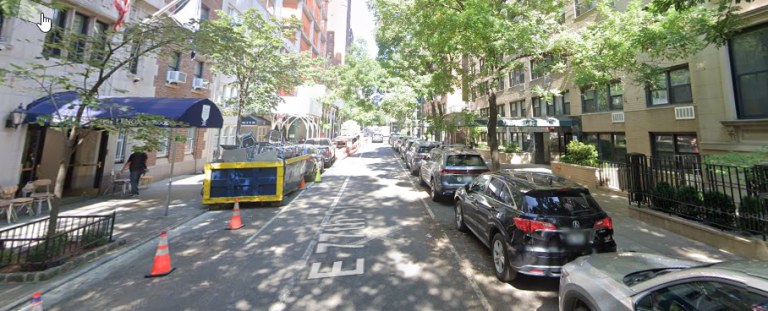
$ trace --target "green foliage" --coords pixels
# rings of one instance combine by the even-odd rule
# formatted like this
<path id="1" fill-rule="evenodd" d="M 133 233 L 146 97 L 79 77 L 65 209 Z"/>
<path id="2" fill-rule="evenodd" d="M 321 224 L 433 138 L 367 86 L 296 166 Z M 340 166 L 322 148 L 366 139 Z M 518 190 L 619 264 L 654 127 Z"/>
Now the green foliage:
<path id="1" fill-rule="evenodd" d="M 586 144 L 582 142 L 575 141 L 571 141 L 567 146 L 568 155 L 560 157 L 562 162 L 586 166 L 596 166 L 599 164 L 598 159 L 598 155 L 597 151 L 593 145 Z"/>
<path id="2" fill-rule="evenodd" d="M 195 35 L 197 50 L 201 52 L 212 65 L 211 70 L 216 74 L 233 77 L 234 81 L 230 85 L 238 90 L 238 96 L 230 100 L 233 108 L 225 110 L 225 114 L 238 116 L 238 132 L 242 115 L 264 111 L 269 111 L 283 100 L 278 91 L 283 90 L 289 91 L 300 85 L 320 80 L 323 69 L 320 65 L 323 59 L 313 59 L 309 53 L 283 53 L 285 46 L 284 40 L 294 37 L 301 22 L 294 18 L 278 21 L 273 17 L 271 21 L 263 17 L 258 9 L 252 8 L 237 16 L 230 16 L 221 11 L 217 11 L 218 19 L 200 21 L 200 29 Z"/>
<path id="3" fill-rule="evenodd" d="M 739 222 L 739 227 L 743 230 L 753 232 L 768 232 L 768 228 L 764 219 L 765 213 L 765 209 L 764 205 L 759 197 L 751 196 L 745 196 L 741 198 L 738 210 Z"/>
<path id="4" fill-rule="evenodd" d="M 70 242 L 71 240 L 67 234 L 60 234 L 30 249 L 25 258 L 25 262 L 30 263 L 41 263 L 52 259 L 56 256 L 61 255 L 63 251 Z"/>
<path id="5" fill-rule="evenodd" d="M 677 195 L 677 191 L 672 185 L 665 181 L 657 182 L 654 187 L 651 199 L 651 207 L 655 209 L 669 211 L 674 209 L 678 204 L 674 201 Z"/>
<path id="6" fill-rule="evenodd" d="M 732 152 L 722 155 L 710 155 L 705 157 L 705 163 L 710 164 L 743 167 L 751 167 L 759 164 L 768 163 L 768 146 L 763 146 L 760 150 L 753 152 L 746 153 L 736 152 Z"/>
<path id="7" fill-rule="evenodd" d="M 706 214 L 707 220 L 712 224 L 724 228 L 733 228 L 736 214 L 736 207 L 732 198 L 728 195 L 717 191 L 703 192 L 703 203 L 706 209 Z"/>
<path id="8" fill-rule="evenodd" d="M 518 144 L 513 142 L 508 144 L 503 147 L 503 152 L 508 153 L 514 153 L 521 152 L 522 150 L 522 148 L 518 146 Z"/>
<path id="9" fill-rule="evenodd" d="M 84 233 L 80 238 L 81 244 L 91 247 L 96 247 L 107 244 L 109 241 L 109 233 L 103 230 L 99 230 L 97 231 L 89 231 Z"/>
<path id="10" fill-rule="evenodd" d="M 703 216 L 700 210 L 700 206 L 703 204 L 703 200 L 702 193 L 694 187 L 686 185 L 681 187 L 677 190 L 675 198 L 680 204 L 678 211 L 679 215 L 695 219 L 699 219 Z"/>

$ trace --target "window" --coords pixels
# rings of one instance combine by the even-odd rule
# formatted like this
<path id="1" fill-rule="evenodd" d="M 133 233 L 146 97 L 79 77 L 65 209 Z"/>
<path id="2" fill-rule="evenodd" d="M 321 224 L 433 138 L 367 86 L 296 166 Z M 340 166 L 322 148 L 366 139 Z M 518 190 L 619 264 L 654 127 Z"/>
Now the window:
<path id="1" fill-rule="evenodd" d="M 550 192 L 542 192 L 529 193 L 524 196 L 528 211 L 526 212 L 546 216 L 582 216 L 596 214 L 602 211 L 599 206 L 589 194 L 579 193 L 566 193 L 554 191 Z"/>
<path id="2" fill-rule="evenodd" d="M 532 98 L 533 112 L 533 116 L 535 117 L 550 116 L 554 116 L 554 106 L 551 100 L 545 101 L 540 97 Z"/>
<path id="3" fill-rule="evenodd" d="M 499 90 L 503 90 L 505 87 L 504 82 L 504 78 L 502 77 L 503 78 L 499 78 Z"/>
<path id="4" fill-rule="evenodd" d="M 525 82 L 524 70 L 523 68 L 519 68 L 514 70 L 509 73 L 509 82 L 510 86 L 513 86 L 521 84 Z"/>
<path id="5" fill-rule="evenodd" d="M 108 37 L 107 39 L 108 24 L 97 20 L 95 27 L 94 40 L 91 57 L 94 62 L 100 63 L 103 59 L 106 54 L 107 44 Z"/>
<path id="6" fill-rule="evenodd" d="M 497 105 L 497 116 L 501 117 L 505 117 L 506 116 L 505 111 L 505 105 L 503 104 L 499 104 L 501 105 Z"/>
<path id="7" fill-rule="evenodd" d="M 79 63 L 83 61 L 85 54 L 86 43 L 87 41 L 85 37 L 88 35 L 89 19 L 88 17 L 84 15 L 79 13 L 75 13 L 72 30 L 72 34 L 76 34 L 72 43 L 71 50 L 68 54 L 68 60 Z"/>
<path id="8" fill-rule="evenodd" d="M 125 161 L 125 153 L 127 137 L 127 133 L 125 129 L 121 129 L 117 134 L 116 140 L 115 157 L 115 163 L 124 163 Z"/>
<path id="9" fill-rule="evenodd" d="M 43 55 L 47 57 L 57 57 L 61 56 L 61 51 L 60 46 L 58 46 L 61 42 L 66 25 L 66 21 L 67 11 L 53 10 L 53 22 L 52 29 L 46 34 L 45 39 L 45 44 L 43 50 Z"/>
<path id="10" fill-rule="evenodd" d="M 513 204 L 511 195 L 508 187 L 505 182 L 497 178 L 493 178 L 488 186 L 486 190 L 486 194 L 495 200 L 507 204 Z"/>
<path id="11" fill-rule="evenodd" d="M 597 5 L 597 1 L 593 0 L 575 0 L 575 4 L 576 14 L 577 17 L 583 14 L 596 7 Z"/>
<path id="12" fill-rule="evenodd" d="M 203 78 L 204 64 L 203 62 L 197 61 L 195 63 L 194 72 L 194 76 L 201 79 Z"/>
<path id="13" fill-rule="evenodd" d="M 648 106 L 653 106 L 670 104 L 693 103 L 689 70 L 686 64 L 686 67 L 669 70 L 657 76 L 652 86 L 647 88 L 646 96 Z"/>
<path id="14" fill-rule="evenodd" d="M 196 129 L 194 128 L 188 128 L 187 131 L 185 146 L 185 154 L 191 154 L 194 152 L 196 135 Z"/>
<path id="15" fill-rule="evenodd" d="M 768 294 L 759 290 L 749 288 L 743 285 L 738 285 L 709 280 L 707 281 L 699 281 L 677 284 L 656 290 L 638 300 L 636 304 L 636 310 L 641 311 L 666 310 L 719 310 L 726 311 L 749 310 L 759 310 L 768 303 Z M 660 274 L 660 273 L 644 277 L 648 279 Z"/>
<path id="16" fill-rule="evenodd" d="M 768 118 L 768 71 L 768 49 L 764 48 L 768 45 L 768 23 L 749 29 L 734 36 L 729 45 L 732 68 L 734 90 L 737 111 L 739 119 Z"/>
<path id="17" fill-rule="evenodd" d="M 694 155 L 699 153 L 697 137 L 695 133 L 651 133 L 651 148 L 654 156 L 690 155 Z"/>
<path id="18" fill-rule="evenodd" d="M 596 89 L 590 89 L 582 91 L 582 97 L 583 113 L 589 113 L 616 110 L 623 110 L 623 87 L 621 82 L 614 82 L 607 86 L 600 87 Z M 569 114 L 570 112 L 570 102 L 569 104 Z"/>
<path id="19" fill-rule="evenodd" d="M 138 56 L 140 47 L 138 42 L 135 42 L 131 49 L 131 59 L 128 65 L 129 67 L 129 72 L 135 75 L 136 74 L 138 73 L 138 68 L 139 60 L 140 56 L 139 55 Z"/>
<path id="20" fill-rule="evenodd" d="M 487 186 L 488 180 L 490 179 L 490 175 L 480 175 L 473 181 L 470 187 L 470 191 L 473 192 L 480 193 L 484 192 Z"/>
<path id="21" fill-rule="evenodd" d="M 536 79 L 541 78 L 550 74 L 554 65 L 558 60 L 558 58 L 551 54 L 545 56 L 541 59 L 537 60 L 531 62 L 531 78 L 532 80 Z"/>
<path id="22" fill-rule="evenodd" d="M 511 102 L 510 105 L 510 116 L 513 117 L 518 117 L 518 107 L 517 109 L 518 102 Z"/>
<path id="23" fill-rule="evenodd" d="M 201 6 L 200 15 L 200 20 L 209 20 L 210 10 L 209 8 L 204 5 Z"/>
<path id="24" fill-rule="evenodd" d="M 598 152 L 598 158 L 604 161 L 621 162 L 625 162 L 626 150 L 626 137 L 625 133 L 585 133 L 585 143 L 595 146 Z"/>
<path id="25" fill-rule="evenodd" d="M 570 103 L 570 96 L 569 91 L 567 91 L 562 94 L 563 102 L 563 115 L 569 115 L 571 114 Z"/>
<path id="26" fill-rule="evenodd" d="M 538 97 L 534 97 L 536 98 L 532 98 L 532 103 L 533 117 L 539 117 L 541 114 L 541 99 Z"/>
<path id="27" fill-rule="evenodd" d="M 555 107 L 552 100 L 550 99 L 549 98 L 546 102 L 546 116 L 555 116 Z"/>
<path id="28" fill-rule="evenodd" d="M 485 166 L 485 163 L 482 157 L 478 155 L 464 154 L 460 154 L 458 155 L 451 155 L 447 157 L 445 165 L 446 167 L 451 166 Z"/>
<path id="29" fill-rule="evenodd" d="M 168 71 L 179 71 L 180 67 L 180 64 L 181 56 L 179 52 L 174 52 L 169 56 L 168 67 Z"/>
<path id="30" fill-rule="evenodd" d="M 172 133 L 170 129 L 169 129 L 164 133 L 167 133 L 163 136 L 168 136 L 164 138 L 164 142 L 162 142 L 157 151 L 157 157 L 159 158 L 164 157 L 168 157 L 168 153 L 170 145 L 171 137 Z"/>
<path id="31" fill-rule="evenodd" d="M 480 111 L 480 117 L 486 118 L 484 117 L 489 117 L 490 113 L 490 108 L 481 108 Z"/>

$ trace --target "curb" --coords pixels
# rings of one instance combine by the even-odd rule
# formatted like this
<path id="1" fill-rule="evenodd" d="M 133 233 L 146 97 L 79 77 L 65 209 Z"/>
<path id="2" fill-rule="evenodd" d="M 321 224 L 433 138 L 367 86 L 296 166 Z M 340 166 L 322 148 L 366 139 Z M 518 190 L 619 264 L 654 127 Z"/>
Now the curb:
<path id="1" fill-rule="evenodd" d="M 80 270 L 57 281 L 35 292 L 39 292 L 44 295 L 49 292 L 54 290 L 83 275 L 96 268 L 108 263 L 133 250 L 152 241 L 158 234 L 151 233 L 137 239 L 137 242 L 124 248 L 119 248 L 117 252 L 108 257 L 88 265 L 81 266 Z M 29 303 L 30 299 L 29 297 L 25 297 L 1 308 L 0 311 L 6 311 L 17 310 L 25 308 L 24 305 Z M 207 211 L 202 211 L 201 213 L 185 218 L 169 226 L 168 229 L 172 230 L 205 214 Z"/>

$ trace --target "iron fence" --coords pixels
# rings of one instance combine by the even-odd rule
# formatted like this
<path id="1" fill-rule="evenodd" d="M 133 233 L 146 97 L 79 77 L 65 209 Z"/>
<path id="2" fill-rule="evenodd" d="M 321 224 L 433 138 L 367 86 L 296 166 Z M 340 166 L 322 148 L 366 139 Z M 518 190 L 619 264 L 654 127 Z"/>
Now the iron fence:
<path id="1" fill-rule="evenodd" d="M 760 235 L 765 239 L 768 232 L 768 205 L 765 201 L 768 197 L 768 166 L 741 167 L 709 164 L 702 162 L 699 156 L 648 157 L 638 154 L 627 155 L 627 170 L 626 179 L 630 202 L 647 204 L 650 208 L 700 222 L 724 230 Z"/>
<path id="2" fill-rule="evenodd" d="M 46 237 L 48 229 L 48 218 L 37 220 L 23 225 L 10 228 L 0 231 L 0 268 L 10 265 L 21 265 L 21 271 L 30 271 L 43 270 L 60 264 L 70 257 L 79 255 L 83 250 L 105 244 L 113 241 L 113 234 L 116 213 L 105 215 L 77 216 L 58 216 L 56 233 L 52 236 Z"/>

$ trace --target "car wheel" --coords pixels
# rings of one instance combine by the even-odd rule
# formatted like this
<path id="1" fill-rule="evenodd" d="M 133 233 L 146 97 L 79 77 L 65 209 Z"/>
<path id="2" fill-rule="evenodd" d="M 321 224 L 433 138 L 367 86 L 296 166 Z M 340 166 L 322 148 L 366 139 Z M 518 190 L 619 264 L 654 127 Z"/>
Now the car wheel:
<path id="1" fill-rule="evenodd" d="M 456 227 L 458 231 L 462 232 L 466 232 L 469 230 L 468 229 L 464 221 L 463 209 L 462 209 L 460 200 L 455 201 L 455 217 Z"/>
<path id="2" fill-rule="evenodd" d="M 508 282 L 514 280 L 518 273 L 510 267 L 509 260 L 506 250 L 506 243 L 502 234 L 500 233 L 496 233 L 491 244 L 491 248 L 495 275 L 501 282 Z"/>
<path id="3" fill-rule="evenodd" d="M 578 307 L 572 310 L 575 311 L 591 311 L 591 310 L 583 306 L 580 306 Z"/>
<path id="4" fill-rule="evenodd" d="M 436 190 L 435 185 L 434 179 L 431 180 L 430 189 L 431 197 L 432 201 L 436 202 L 440 202 L 441 198 L 441 195 L 438 194 Z"/>
<path id="5" fill-rule="evenodd" d="M 415 176 L 419 176 L 420 169 L 414 169 L 411 171 L 411 175 Z"/>

